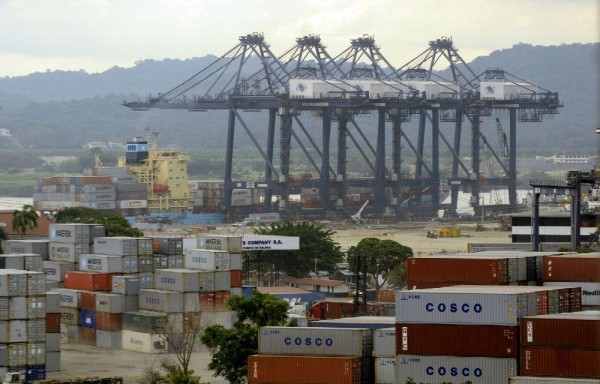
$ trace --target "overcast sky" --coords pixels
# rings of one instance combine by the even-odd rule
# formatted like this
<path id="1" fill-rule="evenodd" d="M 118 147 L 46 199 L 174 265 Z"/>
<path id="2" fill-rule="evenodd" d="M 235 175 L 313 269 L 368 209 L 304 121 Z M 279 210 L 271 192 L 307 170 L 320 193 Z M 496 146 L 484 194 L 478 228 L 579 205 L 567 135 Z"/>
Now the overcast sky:
<path id="1" fill-rule="evenodd" d="M 130 67 L 140 60 L 184 59 L 212 54 L 220 56 L 237 44 L 239 35 L 262 31 L 276 56 L 292 47 L 296 38 L 309 34 L 318 34 L 333 57 L 348 47 L 351 39 L 367 34 L 374 37 L 384 56 L 396 66 L 401 66 L 427 48 L 428 41 L 443 36 L 452 37 L 461 55 L 468 61 L 496 50 L 508 48 L 519 42 L 541 45 L 556 45 L 564 43 L 587 43 L 600 41 L 599 0 L 207 0 L 0 0 L 0 76 L 16 76 L 49 70 L 84 70 L 89 73 L 101 72 L 115 66 Z"/>

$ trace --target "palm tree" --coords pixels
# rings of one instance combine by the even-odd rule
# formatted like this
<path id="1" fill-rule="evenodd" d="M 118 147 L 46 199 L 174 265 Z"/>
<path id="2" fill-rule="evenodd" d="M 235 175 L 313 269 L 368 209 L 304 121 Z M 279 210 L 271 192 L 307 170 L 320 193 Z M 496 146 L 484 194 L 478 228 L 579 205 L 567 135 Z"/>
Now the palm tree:
<path id="1" fill-rule="evenodd" d="M 22 238 L 23 238 L 26 233 L 27 229 L 32 230 L 37 227 L 37 223 L 38 215 L 33 206 L 29 205 L 24 205 L 22 210 L 15 210 L 13 213 L 12 227 L 13 231 L 20 233 Z"/>

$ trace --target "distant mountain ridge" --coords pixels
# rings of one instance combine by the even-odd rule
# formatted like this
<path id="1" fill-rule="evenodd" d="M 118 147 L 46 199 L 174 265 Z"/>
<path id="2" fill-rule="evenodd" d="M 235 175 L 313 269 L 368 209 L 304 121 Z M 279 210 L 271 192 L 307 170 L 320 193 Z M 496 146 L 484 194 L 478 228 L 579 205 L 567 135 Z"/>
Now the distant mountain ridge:
<path id="1" fill-rule="evenodd" d="M 7 128 L 23 144 L 36 147 L 59 148 L 77 148 L 89 141 L 125 141 L 132 136 L 143 134 L 146 127 L 161 131 L 164 144 L 174 144 L 182 148 L 201 147 L 224 148 L 227 124 L 225 112 L 190 113 L 179 111 L 152 111 L 141 113 L 132 112 L 120 104 L 126 99 L 130 100 L 167 91 L 188 78 L 215 60 L 216 56 L 208 55 L 184 60 L 142 60 L 130 69 L 115 67 L 98 74 L 88 74 L 82 71 L 54 71 L 0 79 L 0 128 Z M 588 44 L 570 44 L 555 46 L 535 46 L 520 43 L 508 49 L 499 50 L 473 60 L 469 65 L 477 75 L 487 69 L 499 68 L 549 90 L 558 92 L 565 105 L 559 115 L 547 117 L 547 121 L 536 124 L 519 124 L 518 145 L 520 150 L 541 151 L 556 151 L 593 154 L 599 150 L 599 140 L 594 131 L 600 124 L 600 43 Z M 257 138 L 264 138 L 264 119 L 259 113 L 248 117 L 249 125 L 255 126 Z M 250 148 L 251 142 L 242 134 L 237 134 L 236 145 Z"/>

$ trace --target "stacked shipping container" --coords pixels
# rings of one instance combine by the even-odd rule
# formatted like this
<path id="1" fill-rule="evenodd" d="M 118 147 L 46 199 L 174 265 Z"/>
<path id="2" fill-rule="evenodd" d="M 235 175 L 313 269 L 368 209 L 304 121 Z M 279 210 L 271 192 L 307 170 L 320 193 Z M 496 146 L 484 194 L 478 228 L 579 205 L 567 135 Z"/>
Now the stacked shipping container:
<path id="1" fill-rule="evenodd" d="M 580 287 L 582 291 L 582 305 L 588 309 L 600 308 L 600 253 L 591 253 L 589 254 L 580 254 L 553 256 L 545 257 L 543 271 L 544 285 L 548 286 L 557 287 L 571 286 Z"/>

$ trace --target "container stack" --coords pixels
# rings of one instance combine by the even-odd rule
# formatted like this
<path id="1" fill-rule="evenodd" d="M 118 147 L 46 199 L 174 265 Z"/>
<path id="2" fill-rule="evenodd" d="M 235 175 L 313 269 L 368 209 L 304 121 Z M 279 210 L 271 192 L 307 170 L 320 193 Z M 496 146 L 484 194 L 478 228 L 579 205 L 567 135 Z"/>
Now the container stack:
<path id="1" fill-rule="evenodd" d="M 60 371 L 61 365 L 61 357 L 60 353 L 61 339 L 61 327 L 60 322 L 61 318 L 60 307 L 60 294 L 53 292 L 47 292 L 46 295 L 46 347 L 46 372 L 55 372 Z"/>
<path id="2" fill-rule="evenodd" d="M 261 327 L 259 331 L 258 344 L 258 355 L 248 356 L 248 383 L 300 383 L 305 384 L 330 382 L 356 384 L 373 382 L 372 355 L 373 342 L 371 330 L 355 328 L 337 329 L 313 327 Z"/>
<path id="3" fill-rule="evenodd" d="M 114 211 L 116 208 L 116 194 L 115 187 L 111 182 L 111 178 L 106 176 L 76 176 L 72 177 L 47 177 L 39 179 L 35 188 L 33 198 L 36 210 L 48 210 L 50 211 L 79 206 L 84 207 L 102 210 L 109 210 Z"/>
<path id="4" fill-rule="evenodd" d="M 375 330 L 373 336 L 374 375 L 376 384 L 396 384 L 396 332 L 395 328 L 384 328 Z"/>
<path id="5" fill-rule="evenodd" d="M 5 253 L 8 254 L 16 253 L 21 254 L 36 254 L 41 255 L 43 260 L 48 260 L 48 252 L 49 240 L 39 240 L 35 239 L 27 240 L 14 240 L 5 240 L 3 243 L 3 248 Z"/>
<path id="6" fill-rule="evenodd" d="M 0 269 L 13 269 L 30 271 L 35 272 L 43 272 L 43 259 L 42 255 L 38 254 L 20 253 L 12 253 L 8 254 L 0 254 Z"/>
<path id="7" fill-rule="evenodd" d="M 565 313 L 552 315 L 525 317 L 521 319 L 521 345 L 520 374 L 524 376 L 535 376 L 576 379 L 593 379 L 598 383 L 600 379 L 600 311 L 584 311 L 573 313 Z"/>
<path id="8" fill-rule="evenodd" d="M 582 292 L 582 304 L 584 309 L 600 309 L 600 253 L 592 253 L 588 254 L 578 254 L 554 256 L 548 256 L 544 258 L 544 286 L 557 287 L 571 286 L 580 287 Z"/>
<path id="9" fill-rule="evenodd" d="M 396 301 L 396 322 L 397 383 L 405 383 L 410 377 L 417 382 L 445 382 L 449 377 L 460 382 L 469 380 L 473 383 L 507 383 L 510 376 L 517 376 L 518 368 L 519 346 L 518 342 L 519 320 L 524 317 L 551 312 L 566 312 L 582 309 L 574 289 L 556 289 L 548 287 L 508 286 L 455 286 L 441 288 L 398 291 Z"/>
<path id="10" fill-rule="evenodd" d="M 3 378 L 5 372 L 20 372 L 28 377 L 31 381 L 44 379 L 46 370 L 46 303 L 45 278 L 43 273 L 11 269 L 1 269 L 0 274 L 0 372 Z"/>

